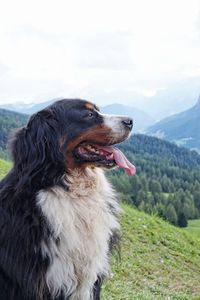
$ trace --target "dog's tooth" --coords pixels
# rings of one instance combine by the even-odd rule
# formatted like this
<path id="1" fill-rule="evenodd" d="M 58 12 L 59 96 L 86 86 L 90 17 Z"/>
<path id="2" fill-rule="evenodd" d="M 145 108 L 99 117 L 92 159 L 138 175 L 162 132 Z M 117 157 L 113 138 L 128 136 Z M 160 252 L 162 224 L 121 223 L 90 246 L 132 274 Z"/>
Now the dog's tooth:
<path id="1" fill-rule="evenodd" d="M 110 154 L 105 157 L 108 159 L 113 159 L 114 157 L 113 153 Z"/>
<path id="2" fill-rule="evenodd" d="M 92 146 L 90 145 L 88 145 L 87 148 L 87 150 L 91 152 L 92 151 L 94 150 Z"/>

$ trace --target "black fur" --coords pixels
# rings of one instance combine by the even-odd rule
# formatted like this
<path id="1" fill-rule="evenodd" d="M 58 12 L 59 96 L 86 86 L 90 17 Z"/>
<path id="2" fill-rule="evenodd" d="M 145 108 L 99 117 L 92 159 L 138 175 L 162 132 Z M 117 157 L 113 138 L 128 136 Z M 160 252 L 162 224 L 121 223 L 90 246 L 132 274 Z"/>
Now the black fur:
<path id="1" fill-rule="evenodd" d="M 66 183 L 62 181 L 63 174 L 67 171 L 64 162 L 64 154 L 63 149 L 75 136 L 79 135 L 88 128 L 102 122 L 101 116 L 96 115 L 94 119 L 87 119 L 87 110 L 85 107 L 85 102 L 81 100 L 61 100 L 47 108 L 33 115 L 26 126 L 17 132 L 12 143 L 12 152 L 14 164 L 12 169 L 9 173 L 0 183 L 0 300 L 68 300 L 62 295 L 56 298 L 52 299 L 45 284 L 44 276 L 50 262 L 42 256 L 40 245 L 42 240 L 48 240 L 51 233 L 49 228 L 40 210 L 36 205 L 36 195 L 39 190 L 48 188 L 57 185 L 61 185 L 67 189 Z M 94 300 L 100 300 L 100 288 L 103 281 L 99 278 L 94 287 Z M 66 136 L 64 145 L 59 146 L 59 139 Z"/>

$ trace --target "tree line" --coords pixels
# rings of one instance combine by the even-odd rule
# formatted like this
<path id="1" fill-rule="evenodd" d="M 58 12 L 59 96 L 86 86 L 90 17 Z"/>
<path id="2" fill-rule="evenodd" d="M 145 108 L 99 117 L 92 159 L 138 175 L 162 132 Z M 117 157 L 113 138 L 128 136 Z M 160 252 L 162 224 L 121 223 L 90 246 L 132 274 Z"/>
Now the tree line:
<path id="1" fill-rule="evenodd" d="M 26 124 L 28 117 L 27 115 L 22 114 L 11 111 L 0 109 L 0 157 L 4 159 L 9 159 L 10 157 L 7 148 L 8 141 L 10 136 L 11 136 L 13 131 L 18 128 L 22 127 Z"/>
<path id="2" fill-rule="evenodd" d="M 144 135 L 136 135 L 131 137 L 128 141 L 121 145 L 120 148 L 137 167 L 137 175 L 134 177 L 129 177 L 121 170 L 117 169 L 109 173 L 109 176 L 112 182 L 117 188 L 123 200 L 127 201 L 139 209 L 149 213 L 154 213 L 173 224 L 182 227 L 187 226 L 188 219 L 200 218 L 200 155 L 194 151 L 192 151 L 179 147 L 172 143 Z"/>

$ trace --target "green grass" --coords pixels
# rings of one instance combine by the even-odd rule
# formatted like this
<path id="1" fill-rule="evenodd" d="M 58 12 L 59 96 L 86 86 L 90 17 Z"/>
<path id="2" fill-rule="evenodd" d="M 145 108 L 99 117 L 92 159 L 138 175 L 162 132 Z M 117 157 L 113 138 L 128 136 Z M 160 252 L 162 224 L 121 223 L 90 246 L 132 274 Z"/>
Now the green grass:
<path id="1" fill-rule="evenodd" d="M 190 220 L 188 223 L 188 227 L 185 229 L 188 231 L 199 238 L 200 240 L 200 219 L 196 220 Z"/>
<path id="2" fill-rule="evenodd" d="M 124 214 L 121 220 L 123 237 L 122 239 L 121 262 L 115 257 L 113 261 L 112 269 L 113 275 L 103 288 L 103 296 L 102 300 L 166 300 L 183 300 L 200 299 L 200 240 L 185 230 L 174 227 L 158 218 L 135 210 L 131 207 L 123 204 Z"/>
<path id="3" fill-rule="evenodd" d="M 103 291 L 102 300 L 200 300 L 200 237 L 198 238 L 200 231 L 200 220 L 196 220 L 190 221 L 188 229 L 179 229 L 163 221 L 155 216 L 150 216 L 142 212 L 136 210 L 130 206 L 123 204 L 122 206 L 124 213 L 121 218 L 122 230 L 121 260 L 118 255 L 113 257 L 111 278 L 103 285 Z M 4 176 L 11 167 L 11 163 L 0 160 L 0 177 Z"/>
<path id="4" fill-rule="evenodd" d="M 9 170 L 11 168 L 12 164 L 11 162 L 5 161 L 0 159 L 0 180 L 4 175 L 5 177 L 5 175 Z"/>

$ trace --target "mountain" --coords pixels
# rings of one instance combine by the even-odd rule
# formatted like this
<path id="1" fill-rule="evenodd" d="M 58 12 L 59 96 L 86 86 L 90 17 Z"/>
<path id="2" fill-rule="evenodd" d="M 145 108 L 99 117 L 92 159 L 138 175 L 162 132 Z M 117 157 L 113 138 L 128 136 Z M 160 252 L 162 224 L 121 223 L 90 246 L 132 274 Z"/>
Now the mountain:
<path id="1" fill-rule="evenodd" d="M 134 120 L 135 127 L 134 128 L 135 132 L 143 132 L 144 130 L 155 122 L 152 117 L 151 117 L 146 113 L 138 109 L 133 107 L 115 103 L 116 104 L 113 104 L 101 107 L 101 111 L 104 113 L 110 114 L 127 115 L 133 118 Z M 33 104 L 26 104 L 20 103 L 13 105 L 1 105 L 2 108 L 15 111 L 22 113 L 29 114 L 29 115 L 46 107 L 47 106 L 60 99 L 61 98 L 54 98 L 56 99 L 48 100 L 49 101 Z"/>
<path id="2" fill-rule="evenodd" d="M 195 104 L 197 98 L 200 92 L 200 76 L 196 77 L 192 76 L 190 78 L 186 77 L 179 80 L 173 80 L 170 82 L 161 83 L 160 87 L 148 91 L 153 94 L 145 97 L 140 94 L 135 93 L 135 94 L 131 91 L 126 91 L 125 94 L 126 104 L 135 106 L 143 111 L 147 112 L 150 115 L 157 121 L 167 117 L 173 114 L 176 114 L 188 109 Z M 181 71 L 184 73 L 185 69 Z"/>
<path id="3" fill-rule="evenodd" d="M 56 98 L 44 102 L 38 103 L 31 103 L 27 104 L 25 103 L 7 104 L 1 105 L 1 108 L 8 110 L 9 110 L 21 113 L 30 115 L 50 105 L 54 102 L 60 99 L 61 98 Z"/>
<path id="4" fill-rule="evenodd" d="M 179 145 L 181 145 L 191 149 L 195 149 L 200 150 L 200 96 L 197 103 L 191 108 L 178 114 L 169 117 L 164 119 L 150 127 L 144 133 L 162 138 L 175 142 Z"/>
<path id="5" fill-rule="evenodd" d="M 133 118 L 134 122 L 134 132 L 143 132 L 146 128 L 154 123 L 156 123 L 155 122 L 151 116 L 150 116 L 146 113 L 134 107 L 130 106 L 123 105 L 121 104 L 115 103 L 113 104 L 102 107 L 101 106 L 101 110 L 103 113 L 110 114 L 122 115 L 126 115 Z"/>
<path id="6" fill-rule="evenodd" d="M 19 128 L 25 125 L 27 121 L 28 117 L 27 115 L 7 110 L 1 109 L 0 110 L 0 153 L 4 152 L 6 151 L 8 139 L 11 133 L 14 129 Z M 7 152 L 6 155 L 7 157 Z"/>

